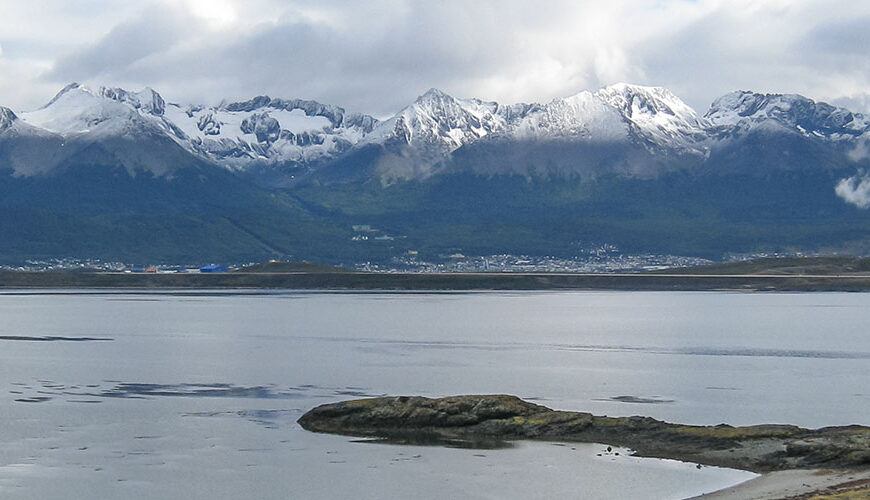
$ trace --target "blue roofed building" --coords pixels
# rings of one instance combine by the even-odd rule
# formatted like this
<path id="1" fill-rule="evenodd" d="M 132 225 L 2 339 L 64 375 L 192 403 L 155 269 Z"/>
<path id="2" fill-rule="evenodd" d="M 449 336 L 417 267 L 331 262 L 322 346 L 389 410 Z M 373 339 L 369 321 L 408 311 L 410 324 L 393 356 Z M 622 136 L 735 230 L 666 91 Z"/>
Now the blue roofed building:
<path id="1" fill-rule="evenodd" d="M 200 273 L 224 273 L 228 272 L 228 268 L 226 266 L 215 264 L 211 265 L 207 265 L 200 268 Z"/>

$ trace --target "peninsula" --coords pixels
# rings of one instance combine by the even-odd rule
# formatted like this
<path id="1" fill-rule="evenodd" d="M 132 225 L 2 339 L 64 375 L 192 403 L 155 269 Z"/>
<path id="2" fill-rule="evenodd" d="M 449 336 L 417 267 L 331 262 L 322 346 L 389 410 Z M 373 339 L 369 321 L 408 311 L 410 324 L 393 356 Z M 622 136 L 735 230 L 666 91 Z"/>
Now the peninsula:
<path id="1" fill-rule="evenodd" d="M 299 425 L 310 431 L 385 439 L 400 443 L 477 445 L 492 446 L 500 442 L 519 439 L 539 439 L 599 443 L 630 448 L 637 456 L 676 459 L 706 465 L 742 469 L 760 473 L 781 473 L 785 471 L 803 470 L 817 476 L 819 470 L 832 471 L 826 476 L 840 478 L 847 485 L 827 484 L 821 489 L 857 491 L 870 495 L 870 427 L 854 426 L 807 429 L 791 425 L 762 425 L 735 427 L 724 424 L 712 426 L 698 426 L 667 423 L 647 417 L 609 417 L 580 412 L 558 411 L 508 395 L 470 395 L 433 399 L 422 397 L 386 397 L 354 400 L 322 405 L 310 410 L 299 419 Z M 807 475 L 797 475 L 803 481 Z"/>

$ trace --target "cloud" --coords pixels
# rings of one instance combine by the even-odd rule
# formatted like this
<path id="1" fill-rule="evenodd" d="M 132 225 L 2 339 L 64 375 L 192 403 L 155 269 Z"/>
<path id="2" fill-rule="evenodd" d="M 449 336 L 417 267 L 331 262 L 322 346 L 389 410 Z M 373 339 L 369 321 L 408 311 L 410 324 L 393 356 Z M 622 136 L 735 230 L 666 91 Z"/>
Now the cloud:
<path id="1" fill-rule="evenodd" d="M 865 160 L 870 159 L 870 139 L 866 137 L 860 139 L 852 150 L 848 151 L 847 155 L 849 159 L 855 162 L 859 162 Z"/>
<path id="2" fill-rule="evenodd" d="M 69 81 L 86 80 L 109 76 L 116 76 L 120 70 L 129 68 L 148 56 L 164 52 L 195 33 L 197 26 L 185 12 L 176 9 L 167 16 L 165 12 L 148 11 L 133 21 L 120 24 L 95 43 L 58 60 L 44 78 L 56 81 Z"/>
<path id="3" fill-rule="evenodd" d="M 836 194 L 846 202 L 863 209 L 870 207 L 870 176 L 865 171 L 854 176 L 840 180 L 835 189 Z"/>
<path id="4" fill-rule="evenodd" d="M 855 94 L 847 95 L 831 100 L 831 104 L 870 115 L 870 93 L 859 93 Z"/>
<path id="5" fill-rule="evenodd" d="M 618 81 L 638 81 L 644 76 L 630 49 L 643 30 L 626 30 L 619 25 L 628 18 L 638 25 L 644 21 L 643 9 L 653 8 L 659 1 L 628 2 L 617 0 L 605 9 L 597 2 L 546 2 L 534 5 L 518 0 L 464 3 L 454 0 L 424 3 L 395 0 L 374 0 L 367 2 L 325 1 L 314 8 L 303 2 L 284 3 L 273 18 L 239 27 L 225 25 L 218 30 L 196 18 L 186 20 L 182 30 L 177 22 L 159 32 L 157 24 L 173 17 L 138 19 L 119 26 L 103 38 L 77 52 L 57 60 L 54 70 L 45 76 L 60 85 L 69 80 L 130 82 L 159 88 L 173 100 L 245 98 L 257 93 L 312 98 L 380 115 L 390 115 L 430 87 L 436 86 L 458 96 L 474 96 L 506 102 L 547 100 Z M 154 41 L 143 35 L 154 30 Z M 628 5 L 642 6 L 637 14 Z"/>
<path id="6" fill-rule="evenodd" d="M 392 114 L 428 88 L 437 87 L 460 97 L 478 97 L 502 102 L 543 101 L 620 81 L 669 87 L 702 113 L 717 96 L 736 89 L 800 93 L 819 100 L 849 99 L 869 112 L 870 103 L 859 99 L 870 87 L 870 56 L 866 51 L 870 3 L 839 0 L 771 0 L 764 2 L 745 0 L 546 0 L 417 1 L 413 0 L 326 0 L 315 2 L 296 0 L 146 0 L 119 3 L 108 0 L 84 0 L 74 5 L 60 0 L 45 0 L 30 8 L 23 2 L 0 3 L 0 38 L 6 53 L 12 50 L 34 70 L 21 81 L 0 88 L 0 103 L 16 106 L 46 101 L 52 94 L 40 95 L 47 84 L 59 88 L 71 80 L 136 88 L 152 85 L 172 101 L 215 103 L 224 98 L 243 99 L 258 94 L 311 98 L 382 116 Z"/>

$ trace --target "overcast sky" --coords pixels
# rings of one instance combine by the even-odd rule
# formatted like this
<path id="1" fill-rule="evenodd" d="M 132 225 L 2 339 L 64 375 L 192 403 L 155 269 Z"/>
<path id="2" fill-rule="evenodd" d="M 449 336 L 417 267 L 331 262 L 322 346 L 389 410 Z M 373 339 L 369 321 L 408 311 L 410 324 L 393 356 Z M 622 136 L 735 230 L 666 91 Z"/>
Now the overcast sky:
<path id="1" fill-rule="evenodd" d="M 715 97 L 735 89 L 801 94 L 868 112 L 870 103 L 870 2 L 859 0 L 553 0 L 419 0 L 312 1 L 246 0 L 28 0 L 0 0 L 0 104 L 21 111 L 40 107 L 68 82 L 117 86 L 135 90 L 150 85 L 169 101 L 214 104 L 224 98 L 235 100 L 261 94 L 314 99 L 382 117 L 394 113 L 432 86 L 459 97 L 476 97 L 504 102 L 542 102 L 620 81 L 668 87 L 702 113 Z"/>

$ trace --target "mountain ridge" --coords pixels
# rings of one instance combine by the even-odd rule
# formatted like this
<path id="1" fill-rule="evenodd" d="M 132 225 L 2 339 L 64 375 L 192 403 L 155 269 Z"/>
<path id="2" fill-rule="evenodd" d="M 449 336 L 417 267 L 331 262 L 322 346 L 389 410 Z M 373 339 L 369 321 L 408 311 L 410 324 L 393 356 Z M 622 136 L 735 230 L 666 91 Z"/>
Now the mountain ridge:
<path id="1" fill-rule="evenodd" d="M 26 124 L 67 137 L 135 134 L 145 130 L 161 133 L 203 160 L 234 170 L 244 170 L 253 166 L 271 165 L 303 171 L 337 159 L 351 151 L 373 145 L 384 147 L 416 164 L 398 178 L 424 178 L 433 173 L 434 167 L 459 149 L 483 140 L 560 140 L 593 143 L 635 143 L 650 151 L 704 158 L 722 144 L 765 129 L 802 134 L 808 137 L 844 144 L 870 139 L 870 120 L 858 113 L 796 95 L 735 91 L 716 99 L 702 116 L 667 89 L 619 83 L 542 103 L 503 104 L 477 99 L 458 99 L 433 87 L 389 119 L 383 120 L 312 100 L 273 98 L 266 95 L 210 107 L 167 103 L 160 94 L 148 87 L 138 92 L 104 86 L 96 90 L 72 82 L 40 109 L 13 115 Z M 6 113 L 0 123 L 9 123 Z M 381 176 L 391 175 L 381 167 Z"/>
<path id="2" fill-rule="evenodd" d="M 385 121 L 315 101 L 264 96 L 208 107 L 172 103 L 150 88 L 139 91 L 71 84 L 39 110 L 21 113 L 0 109 L 0 261 L 51 256 L 150 258 L 178 262 L 280 258 L 318 260 L 335 263 L 382 262 L 407 254 L 436 259 L 451 255 L 553 255 L 570 259 L 602 247 L 628 252 L 720 258 L 725 253 L 824 251 L 870 252 L 870 179 L 870 155 L 866 154 L 870 128 L 864 115 L 799 96 L 735 91 L 717 99 L 702 116 L 665 88 L 618 84 L 541 103 L 502 104 L 478 99 L 460 99 L 433 88 Z"/>

